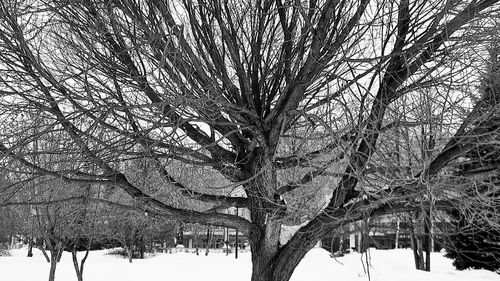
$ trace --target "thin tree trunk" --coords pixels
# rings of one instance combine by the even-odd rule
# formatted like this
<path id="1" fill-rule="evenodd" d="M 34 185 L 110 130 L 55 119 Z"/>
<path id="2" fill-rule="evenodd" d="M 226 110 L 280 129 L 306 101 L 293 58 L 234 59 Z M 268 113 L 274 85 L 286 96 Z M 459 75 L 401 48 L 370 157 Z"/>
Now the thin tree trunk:
<path id="1" fill-rule="evenodd" d="M 412 225 L 410 237 L 411 241 L 412 249 L 414 257 L 415 267 L 416 269 L 420 269 L 420 257 L 418 253 L 418 244 L 416 235 L 415 235 L 413 226 Z"/>
<path id="2" fill-rule="evenodd" d="M 430 213 L 428 213 L 425 217 L 424 228 L 426 244 L 425 245 L 426 256 L 425 265 L 425 271 L 430 271 L 431 263 L 430 265 L 431 257 L 430 258 L 431 249 L 432 245 L 431 244 L 430 222 Z"/>
<path id="3" fill-rule="evenodd" d="M 400 228 L 400 219 L 398 216 L 397 221 L 396 229 L 395 240 L 395 249 L 398 249 L 399 248 L 399 244 Z"/>
<path id="4" fill-rule="evenodd" d="M 87 247 L 85 254 L 80 263 L 81 264 L 78 263 L 77 254 L 76 248 L 73 248 L 72 253 L 72 257 L 73 263 L 77 277 L 78 281 L 83 281 L 83 277 L 84 265 L 86 261 L 89 254 L 90 248 L 91 247 Z"/>
<path id="5" fill-rule="evenodd" d="M 418 211 L 416 211 L 415 216 L 415 220 L 412 225 L 411 230 L 411 235 L 412 247 L 414 255 L 415 262 L 415 266 L 417 270 L 425 270 L 425 264 L 423 252 L 423 241 L 425 234 L 423 236 L 422 233 L 426 231 L 421 228 L 426 228 L 422 224 L 422 220 L 420 219 L 422 214 Z"/>
<path id="6" fill-rule="evenodd" d="M 144 237 L 142 234 L 140 237 L 140 248 L 139 246 L 140 254 L 140 259 L 144 259 L 145 255 L 145 248 Z"/>
<path id="7" fill-rule="evenodd" d="M 208 227 L 207 230 L 207 246 L 205 254 L 207 257 L 208 255 L 211 242 L 212 235 L 211 234 L 210 227 Z"/>
<path id="8" fill-rule="evenodd" d="M 195 250 L 197 257 L 199 254 L 199 241 L 198 228 L 196 227 L 194 232 L 194 236 Z"/>
<path id="9" fill-rule="evenodd" d="M 28 241 L 28 250 L 27 257 L 32 257 L 33 255 L 33 239 L 31 236 Z"/>
<path id="10" fill-rule="evenodd" d="M 129 262 L 130 263 L 132 263 L 133 257 L 133 252 L 131 247 L 129 246 L 127 246 L 126 249 L 127 254 Z"/>
<path id="11" fill-rule="evenodd" d="M 72 259 L 75 270 L 77 276 L 77 280 L 79 281 L 83 281 L 83 275 L 81 271 L 80 272 L 80 268 L 77 257 L 77 253 L 76 248 L 73 248 L 71 254 L 72 252 Z"/>
<path id="12" fill-rule="evenodd" d="M 226 248 L 226 256 L 229 255 L 229 229 L 227 228 L 226 227 L 224 231 L 225 237 L 224 241 Z"/>
<path id="13" fill-rule="evenodd" d="M 239 245 L 238 240 L 238 229 L 236 229 L 235 238 L 235 259 L 238 259 L 238 245 L 239 247 L 238 243 Z"/>
<path id="14" fill-rule="evenodd" d="M 238 229 L 235 229 L 236 233 L 235 234 L 235 259 L 238 259 L 238 248 L 239 244 L 238 237 Z M 236 212 L 236 216 L 239 216 L 238 207 L 235 208 Z"/>
<path id="15" fill-rule="evenodd" d="M 419 259 L 419 270 L 425 270 L 424 256 L 423 253 L 423 238 L 425 238 L 421 235 L 418 235 L 416 241 L 417 239 L 417 244 Z"/>
<path id="16" fill-rule="evenodd" d="M 50 258 L 47 253 L 43 247 L 44 246 L 37 246 L 37 247 L 42 253 L 48 263 L 52 262 L 51 261 Z"/>
<path id="17" fill-rule="evenodd" d="M 54 281 L 55 280 L 55 276 L 57 264 L 57 260 L 59 256 L 59 250 L 57 249 L 53 249 L 55 250 L 50 250 L 50 265 L 49 276 L 48 280 L 50 281 Z"/>
<path id="18" fill-rule="evenodd" d="M 57 249 L 58 253 L 57 258 L 57 262 L 61 262 L 59 261 L 61 260 L 64 248 L 64 244 L 61 242 L 60 241 L 57 245 Z"/>

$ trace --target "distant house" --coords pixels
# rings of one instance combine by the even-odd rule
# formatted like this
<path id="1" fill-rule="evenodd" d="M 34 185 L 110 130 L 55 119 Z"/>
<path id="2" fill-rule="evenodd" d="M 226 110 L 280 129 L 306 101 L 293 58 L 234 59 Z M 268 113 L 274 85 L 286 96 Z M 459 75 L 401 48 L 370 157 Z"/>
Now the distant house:
<path id="1" fill-rule="evenodd" d="M 321 240 L 321 247 L 333 253 L 352 251 L 364 252 L 368 248 L 384 249 L 407 248 L 411 248 L 411 234 L 413 233 L 418 236 L 424 234 L 415 232 L 412 221 L 400 215 L 387 215 L 382 217 L 373 218 L 368 222 L 359 221 L 345 225 L 340 232 L 326 237 Z M 433 251 L 439 251 L 443 248 L 446 230 L 449 229 L 449 223 L 442 219 L 433 223 L 432 247 Z"/>

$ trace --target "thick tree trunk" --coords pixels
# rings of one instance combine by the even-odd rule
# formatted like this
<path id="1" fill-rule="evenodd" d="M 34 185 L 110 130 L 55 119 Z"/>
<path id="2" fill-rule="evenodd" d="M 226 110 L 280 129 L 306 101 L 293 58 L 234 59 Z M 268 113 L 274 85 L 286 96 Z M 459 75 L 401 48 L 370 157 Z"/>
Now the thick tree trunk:
<path id="1" fill-rule="evenodd" d="M 316 244 L 322 234 L 322 230 L 317 232 L 305 232 L 294 235 L 299 237 L 299 239 L 294 239 L 279 249 L 279 251 L 274 255 L 270 261 L 263 260 L 261 256 L 258 252 L 254 254 L 252 248 L 252 257 L 254 267 L 261 260 L 267 263 L 266 266 L 254 268 L 252 277 L 252 281 L 258 280 L 275 281 L 288 281 L 291 277 L 296 267 L 304 257 Z"/>
<path id="2" fill-rule="evenodd" d="M 272 262 L 273 256 L 268 256 L 265 250 L 261 249 L 262 250 L 254 250 L 252 247 L 252 272 L 251 281 L 270 281 L 274 280 L 273 277 L 274 266 Z M 287 281 L 286 279 L 282 281 Z"/>
<path id="3" fill-rule="evenodd" d="M 277 174 L 273 159 L 273 154 L 268 147 L 263 146 L 255 148 L 250 157 L 251 161 L 249 167 L 248 173 L 254 175 L 254 179 L 248 184 L 244 186 L 247 192 L 251 207 L 249 209 L 251 217 L 252 223 L 260 228 L 260 233 L 258 233 L 250 239 L 253 270 L 251 280 L 254 281 L 268 281 L 273 280 L 280 245 L 279 240 L 281 232 L 281 220 L 286 210 L 276 198 L 277 182 Z M 270 202 L 276 204 L 269 204 Z"/>

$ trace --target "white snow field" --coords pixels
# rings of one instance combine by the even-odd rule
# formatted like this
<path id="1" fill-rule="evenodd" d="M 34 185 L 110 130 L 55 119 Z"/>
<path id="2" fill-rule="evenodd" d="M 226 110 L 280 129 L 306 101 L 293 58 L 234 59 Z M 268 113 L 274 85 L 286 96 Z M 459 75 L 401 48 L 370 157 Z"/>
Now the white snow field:
<path id="1" fill-rule="evenodd" d="M 250 253 L 241 253 L 237 260 L 231 255 L 227 256 L 221 253 L 211 253 L 206 257 L 203 252 L 199 257 L 192 253 L 158 254 L 143 260 L 135 260 L 130 265 L 127 259 L 116 256 L 106 255 L 107 251 L 92 251 L 85 266 L 84 275 L 84 281 L 161 281 L 174 280 L 193 281 L 204 280 L 231 281 L 250 280 L 251 268 Z M 432 258 L 431 272 L 416 271 L 413 267 L 412 250 L 378 250 L 370 249 L 369 272 L 372 281 L 467 281 L 500 280 L 500 275 L 486 270 L 474 270 L 458 271 L 454 269 L 449 259 L 443 257 L 441 253 L 433 253 Z M 366 258 L 357 253 L 352 253 L 340 258 L 331 258 L 328 252 L 319 248 L 311 250 L 297 268 L 292 278 L 293 281 L 332 281 L 369 280 L 369 276 L 363 268 L 364 263 L 366 268 Z M 10 257 L 0 257 L 0 281 L 44 281 L 48 279 L 49 264 L 45 261 L 39 250 L 34 250 L 34 257 L 26 258 L 26 249 L 12 250 Z M 70 281 L 77 280 L 74 271 L 70 254 L 65 252 L 57 268 L 56 275 L 56 281 Z"/>

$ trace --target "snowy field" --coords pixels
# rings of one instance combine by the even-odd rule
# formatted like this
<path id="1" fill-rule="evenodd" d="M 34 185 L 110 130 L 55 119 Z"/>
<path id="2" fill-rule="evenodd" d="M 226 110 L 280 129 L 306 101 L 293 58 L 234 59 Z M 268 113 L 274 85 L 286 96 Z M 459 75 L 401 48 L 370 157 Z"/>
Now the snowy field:
<path id="1" fill-rule="evenodd" d="M 423 272 L 413 269 L 412 251 L 408 250 L 377 250 L 371 249 L 369 253 L 369 274 L 364 269 L 366 265 L 366 257 L 356 253 L 352 253 L 340 258 L 331 258 L 328 252 L 321 249 L 313 249 L 300 264 L 292 277 L 293 281 L 369 280 L 369 275 L 372 281 L 465 281 L 500 280 L 500 275 L 483 270 L 455 271 L 451 264 L 451 260 L 445 258 L 439 253 L 434 253 L 432 257 L 431 273 Z M 139 280 L 152 281 L 180 280 L 187 281 L 209 280 L 228 281 L 250 280 L 251 266 L 249 253 L 240 253 L 239 259 L 234 259 L 234 255 L 228 255 L 217 253 L 210 253 L 208 257 L 203 255 L 197 256 L 191 253 L 161 254 L 142 260 L 136 260 L 130 265 L 127 260 L 117 256 L 106 255 L 107 251 L 93 251 L 90 255 L 85 266 L 84 275 L 84 281 L 135 281 Z M 49 265 L 44 259 L 40 251 L 35 250 L 33 259 L 25 257 L 27 249 L 11 250 L 11 257 L 0 257 L 0 281 L 46 281 L 48 276 Z M 70 254 L 65 252 L 57 268 L 56 281 L 71 281 L 76 280 Z"/>

